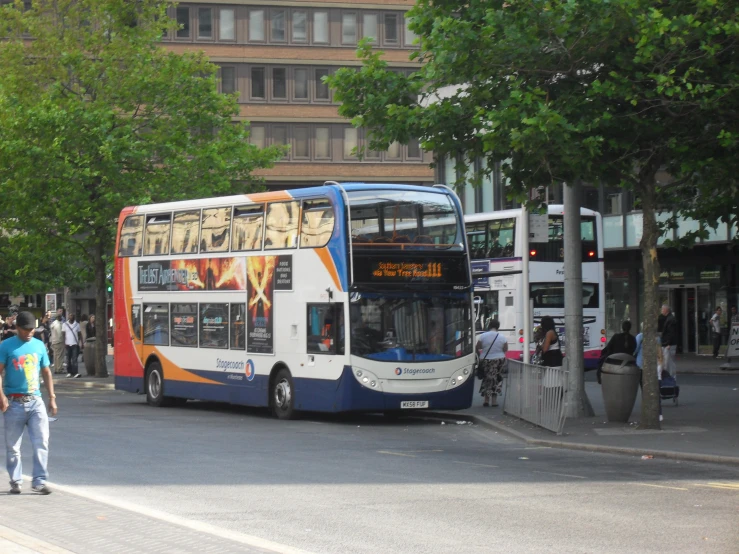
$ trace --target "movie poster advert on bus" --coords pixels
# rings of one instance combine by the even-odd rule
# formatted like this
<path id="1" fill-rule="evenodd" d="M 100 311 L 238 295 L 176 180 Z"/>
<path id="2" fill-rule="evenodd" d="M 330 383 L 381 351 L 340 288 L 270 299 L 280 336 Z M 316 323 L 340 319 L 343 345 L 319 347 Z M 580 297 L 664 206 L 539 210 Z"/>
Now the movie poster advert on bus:
<path id="1" fill-rule="evenodd" d="M 138 261 L 138 290 L 142 292 L 163 291 L 246 290 L 245 281 L 245 259 L 241 257 L 226 257 L 222 258 L 179 259 L 171 260 L 147 261 Z"/>
<path id="2" fill-rule="evenodd" d="M 277 264 L 275 272 L 275 290 L 280 291 L 292 291 L 292 255 L 283 255 L 277 257 Z"/>
<path id="3" fill-rule="evenodd" d="M 273 298 L 275 271 L 278 256 L 254 256 L 246 258 L 247 286 L 247 352 L 252 353 L 273 354 Z"/>

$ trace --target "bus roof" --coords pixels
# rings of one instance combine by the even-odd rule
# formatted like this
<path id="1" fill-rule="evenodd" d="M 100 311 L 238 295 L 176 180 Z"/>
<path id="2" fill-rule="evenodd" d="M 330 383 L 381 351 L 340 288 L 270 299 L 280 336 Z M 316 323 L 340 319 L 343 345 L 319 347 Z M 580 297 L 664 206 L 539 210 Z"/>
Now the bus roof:
<path id="1" fill-rule="evenodd" d="M 512 209 L 464 215 L 465 222 L 475 222 L 491 220 L 506 219 L 516 217 L 521 214 L 521 208 L 515 208 L 517 209 Z M 561 204 L 548 204 L 548 215 L 562 215 L 564 212 L 564 206 Z M 581 216 L 596 216 L 598 212 L 585 208 L 580 207 L 580 212 Z"/>
<path id="2" fill-rule="evenodd" d="M 135 207 L 131 206 L 123 209 L 129 211 L 134 207 L 136 213 L 151 213 L 228 205 L 229 204 L 266 202 L 273 201 L 283 201 L 325 195 L 331 191 L 335 193 L 341 188 L 349 192 L 387 189 L 413 191 L 419 191 L 449 195 L 451 191 L 445 187 L 432 187 L 421 185 L 413 185 L 386 183 L 368 183 L 350 182 L 352 183 L 331 184 L 287 190 L 269 191 L 248 194 L 206 198 L 141 205 Z"/>

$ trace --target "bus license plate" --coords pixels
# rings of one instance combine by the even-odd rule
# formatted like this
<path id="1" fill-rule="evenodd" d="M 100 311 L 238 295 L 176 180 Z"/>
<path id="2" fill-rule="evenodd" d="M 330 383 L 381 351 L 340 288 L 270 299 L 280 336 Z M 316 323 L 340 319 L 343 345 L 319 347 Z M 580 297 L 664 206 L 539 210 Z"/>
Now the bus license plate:
<path id="1" fill-rule="evenodd" d="M 430 402 L 426 401 L 401 401 L 401 409 L 411 409 L 428 408 Z"/>

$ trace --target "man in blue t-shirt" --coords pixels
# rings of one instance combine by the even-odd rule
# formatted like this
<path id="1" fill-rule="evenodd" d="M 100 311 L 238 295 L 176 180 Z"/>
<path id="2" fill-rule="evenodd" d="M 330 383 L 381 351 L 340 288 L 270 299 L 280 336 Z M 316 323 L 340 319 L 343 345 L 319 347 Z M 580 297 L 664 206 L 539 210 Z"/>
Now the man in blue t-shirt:
<path id="1" fill-rule="evenodd" d="M 40 382 L 42 372 L 49 395 L 49 412 L 54 417 L 57 412 L 53 380 L 49 365 L 49 358 L 43 342 L 33 337 L 35 327 L 35 317 L 29 312 L 21 312 L 16 319 L 17 335 L 0 343 L 0 383 L 2 387 L 0 394 L 0 409 L 4 414 L 7 469 L 10 476 L 10 494 L 20 494 L 22 483 L 21 446 L 23 431 L 27 427 L 33 450 L 33 471 L 32 490 L 41 494 L 50 494 L 51 490 L 46 484 L 48 477 L 47 465 L 48 459 L 49 423 L 46 408 L 41 397 Z"/>

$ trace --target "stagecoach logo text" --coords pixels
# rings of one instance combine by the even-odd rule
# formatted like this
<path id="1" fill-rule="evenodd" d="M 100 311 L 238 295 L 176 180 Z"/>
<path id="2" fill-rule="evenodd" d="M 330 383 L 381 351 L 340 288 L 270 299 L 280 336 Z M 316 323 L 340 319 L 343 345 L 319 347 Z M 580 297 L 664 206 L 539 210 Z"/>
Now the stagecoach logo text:
<path id="1" fill-rule="evenodd" d="M 165 269 L 160 267 L 152 266 L 145 267 L 139 265 L 139 283 L 145 285 L 157 285 L 164 286 L 176 284 L 186 285 L 191 280 L 198 281 L 198 276 L 196 271 L 191 272 L 187 269 Z"/>
<path id="2" fill-rule="evenodd" d="M 232 370 L 243 371 L 245 365 L 243 361 L 236 361 L 224 360 L 217 357 L 216 364 L 216 368 L 221 369 L 225 371 Z"/>
<path id="3" fill-rule="evenodd" d="M 408 375 L 427 374 L 431 374 L 435 373 L 435 368 L 405 368 L 397 367 L 395 370 L 395 374 L 399 376 L 404 373 Z"/>

